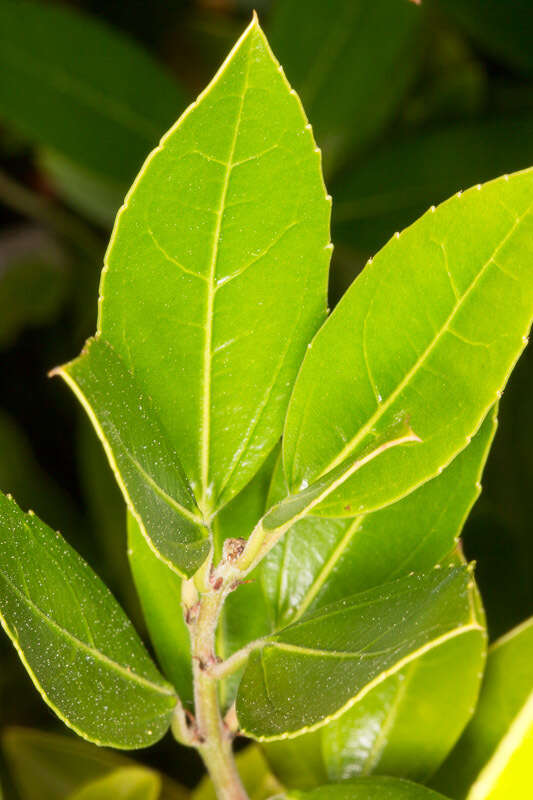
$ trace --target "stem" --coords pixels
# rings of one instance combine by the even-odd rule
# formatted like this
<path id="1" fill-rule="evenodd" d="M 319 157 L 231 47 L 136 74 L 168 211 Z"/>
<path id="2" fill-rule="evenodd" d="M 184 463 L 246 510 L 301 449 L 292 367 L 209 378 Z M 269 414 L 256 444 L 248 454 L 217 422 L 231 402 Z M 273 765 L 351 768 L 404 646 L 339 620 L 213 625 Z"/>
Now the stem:
<path id="1" fill-rule="evenodd" d="M 191 624 L 191 632 L 196 721 L 197 748 L 209 773 L 219 800 L 248 800 L 235 765 L 232 750 L 232 735 L 224 723 L 221 713 L 218 699 L 217 678 L 210 673 L 209 668 L 215 661 L 215 633 L 218 619 L 227 591 L 223 590 L 216 591 L 212 590 L 201 595 L 195 620 Z"/>

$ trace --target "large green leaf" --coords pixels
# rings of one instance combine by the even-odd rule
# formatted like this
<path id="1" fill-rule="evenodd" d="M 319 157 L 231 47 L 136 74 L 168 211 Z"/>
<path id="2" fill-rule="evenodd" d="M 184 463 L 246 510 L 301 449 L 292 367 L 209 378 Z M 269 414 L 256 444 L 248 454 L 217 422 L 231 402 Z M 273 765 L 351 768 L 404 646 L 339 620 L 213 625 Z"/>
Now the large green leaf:
<path id="1" fill-rule="evenodd" d="M 326 309 L 326 278 L 330 255 L 329 234 L 330 203 L 321 178 L 320 156 L 299 100 L 288 84 L 255 18 L 206 90 L 174 126 L 146 162 L 117 218 L 102 277 L 99 333 L 134 372 L 142 392 L 149 395 L 190 480 L 200 506 L 206 517 L 230 500 L 252 478 L 280 436 L 291 386 L 308 342 L 324 318 Z"/>
<path id="2" fill-rule="evenodd" d="M 460 193 L 427 214 L 388 243 L 358 277 L 312 343 L 300 371 L 290 403 L 284 435 L 284 465 L 290 491 L 297 491 L 337 466 L 404 413 L 423 443 L 409 448 L 393 448 L 359 470 L 320 506 L 321 513 L 336 517 L 372 510 L 393 502 L 436 475 L 467 445 L 503 388 L 515 362 L 526 343 L 533 313 L 533 170 L 527 170 Z"/>
<path id="3" fill-rule="evenodd" d="M 410 576 L 369 591 L 357 594 L 312 613 L 257 645 L 261 648 L 251 652 L 237 696 L 237 713 L 241 727 L 246 734 L 261 740 L 284 738 L 315 729 L 347 710 L 379 683 L 443 641 L 480 629 L 473 604 L 464 601 L 469 597 L 471 579 L 467 569 L 452 567 L 422 575 Z"/>
<path id="4" fill-rule="evenodd" d="M 292 800 L 445 800 L 444 796 L 424 787 L 407 781 L 386 777 L 374 777 L 370 778 L 362 778 L 337 784 L 332 784 L 319 787 L 309 792 L 293 791 L 286 796 Z"/>
<path id="5" fill-rule="evenodd" d="M 161 787 L 161 780 L 158 774 L 144 767 L 136 766 L 132 767 L 122 767 L 109 775 L 92 782 L 70 795 L 69 800 L 112 800 L 159 800 Z"/>
<path id="6" fill-rule="evenodd" d="M 89 782 L 99 779 L 122 767 L 132 767 L 135 763 L 119 753 L 90 744 L 76 737 L 44 732 L 28 728 L 8 728 L 3 735 L 3 752 L 18 793 L 22 800 L 66 800 L 73 793 Z M 185 789 L 164 776 L 161 800 L 185 800 L 187 793 Z"/>
<path id="7" fill-rule="evenodd" d="M 99 22 L 59 5 L 16 0 L 0 0 L 0 117 L 21 132 L 32 143 L 46 145 L 101 177 L 127 184 L 132 180 L 146 153 L 168 127 L 184 105 L 184 95 L 172 78 L 133 42 Z"/>
<path id="8" fill-rule="evenodd" d="M 259 571 L 274 629 L 293 622 L 305 613 L 359 591 L 372 588 L 413 571 L 420 572 L 430 569 L 452 550 L 468 513 L 479 494 L 481 476 L 496 426 L 496 408 L 489 415 L 472 441 L 443 472 L 401 500 L 384 509 L 350 519 L 329 519 L 310 517 L 295 524 L 262 562 Z M 280 464 L 278 464 L 269 501 L 274 502 L 287 491 Z"/>
<path id="9" fill-rule="evenodd" d="M 375 0 L 371 3 L 360 0 L 307 0 L 304 10 L 299 0 L 278 0 L 274 7 L 269 29 L 273 48 L 283 64 L 290 79 L 301 94 L 303 102 L 313 123 L 319 143 L 324 149 L 327 166 L 336 166 L 347 151 L 359 150 L 380 132 L 400 105 L 418 67 L 422 48 L 421 34 L 424 11 L 405 2 L 392 3 L 388 0 Z"/>
<path id="10" fill-rule="evenodd" d="M 209 551 L 208 532 L 203 525 L 193 496 L 184 474 L 178 457 L 157 417 L 150 400 L 141 390 L 133 370 L 129 368 L 106 340 L 100 337 L 90 341 L 79 358 L 54 372 L 62 376 L 78 397 L 85 408 L 103 444 L 129 508 L 139 523 L 143 535 L 154 550 L 168 565 L 183 574 L 190 575 L 199 567 Z"/>
<path id="11" fill-rule="evenodd" d="M 265 743 L 266 755 L 275 773 L 286 786 L 304 789 L 326 782 L 344 780 L 357 775 L 384 774 L 424 781 L 434 772 L 454 744 L 472 713 L 478 694 L 485 653 L 485 637 L 482 629 L 448 640 L 416 659 L 378 685 L 344 714 L 313 732 L 288 740 Z"/>
<path id="12" fill-rule="evenodd" d="M 24 514 L 11 499 L 0 494 L 0 614 L 2 625 L 12 640 L 35 685 L 60 718 L 80 735 L 94 742 L 126 749 L 146 746 L 160 739 L 167 730 L 176 701 L 172 687 L 164 681 L 153 664 L 129 621 L 110 593 L 88 566 L 63 539 L 32 514 Z"/>
<path id="13" fill-rule="evenodd" d="M 454 750 L 434 780 L 436 787 L 450 793 L 455 798 L 467 798 L 471 800 L 525 800 L 530 796 L 531 780 L 531 763 L 533 756 L 533 617 L 500 639 L 491 647 L 479 703 L 473 718 Z"/>
<path id="14" fill-rule="evenodd" d="M 185 622 L 181 600 L 181 578 L 160 559 L 156 556 L 146 541 L 137 522 L 132 514 L 128 511 L 128 556 L 134 580 L 151 640 L 164 673 L 175 687 L 182 703 L 191 705 L 193 700 L 191 646 L 188 627 Z"/>

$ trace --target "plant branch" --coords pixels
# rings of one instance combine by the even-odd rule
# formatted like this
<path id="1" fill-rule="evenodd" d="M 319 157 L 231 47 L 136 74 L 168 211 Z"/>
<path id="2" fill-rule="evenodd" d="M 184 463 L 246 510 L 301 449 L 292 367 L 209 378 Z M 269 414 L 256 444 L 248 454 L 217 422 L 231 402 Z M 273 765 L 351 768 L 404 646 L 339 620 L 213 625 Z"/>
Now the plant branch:
<path id="1" fill-rule="evenodd" d="M 211 589 L 201 594 L 193 612 L 188 614 L 192 648 L 194 693 L 196 716 L 194 735 L 194 745 L 198 750 L 209 773 L 219 800 L 248 800 L 240 779 L 233 756 L 232 747 L 233 731 L 229 729 L 222 717 L 218 696 L 218 678 L 213 675 L 211 669 L 216 662 L 215 647 L 215 633 L 221 609 L 226 596 L 232 590 L 233 579 L 223 581 L 222 585 L 218 585 L 219 578 L 215 577 L 214 584 Z"/>

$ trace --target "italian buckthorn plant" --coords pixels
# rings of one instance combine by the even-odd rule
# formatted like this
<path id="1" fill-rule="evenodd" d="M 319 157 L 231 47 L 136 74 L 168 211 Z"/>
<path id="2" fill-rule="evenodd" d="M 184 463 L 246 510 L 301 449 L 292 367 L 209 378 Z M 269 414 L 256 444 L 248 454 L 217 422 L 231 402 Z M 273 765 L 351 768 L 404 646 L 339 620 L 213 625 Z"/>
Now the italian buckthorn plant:
<path id="1" fill-rule="evenodd" d="M 533 642 L 529 621 L 487 649 L 485 618 L 473 566 L 464 559 L 458 536 L 481 487 L 481 475 L 496 430 L 499 398 L 526 343 L 533 315 L 533 168 L 458 192 L 394 236 L 367 264 L 330 314 L 327 301 L 332 198 L 327 193 L 311 124 L 254 17 L 211 82 L 148 155 L 116 218 L 101 277 L 97 330 L 77 358 L 51 371 L 69 386 L 93 424 L 123 496 L 128 524 L 128 559 L 152 644 L 153 659 L 114 596 L 85 561 L 44 520 L 21 510 L 10 495 L 0 495 L 0 611 L 2 623 L 40 695 L 66 725 L 89 742 L 125 751 L 149 747 L 170 731 L 180 745 L 197 749 L 209 774 L 194 794 L 197 800 L 262 800 L 273 795 L 300 800 L 527 800 L 533 780 Z M 121 759 L 100 764 L 93 781 L 68 795 L 79 800 L 172 797 L 175 790 L 153 771 Z M 254 743 L 234 757 L 234 737 L 246 737 Z M 37 746 L 48 753 L 53 741 L 45 737 Z"/>

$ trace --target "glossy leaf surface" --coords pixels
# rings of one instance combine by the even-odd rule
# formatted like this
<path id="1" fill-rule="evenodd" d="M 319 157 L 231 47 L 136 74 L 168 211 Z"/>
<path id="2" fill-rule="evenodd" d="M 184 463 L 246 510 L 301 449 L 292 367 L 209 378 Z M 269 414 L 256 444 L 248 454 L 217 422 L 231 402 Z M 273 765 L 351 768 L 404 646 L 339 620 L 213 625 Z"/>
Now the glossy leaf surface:
<path id="1" fill-rule="evenodd" d="M 167 730 L 176 699 L 172 689 L 159 674 L 129 621 L 110 593 L 88 566 L 62 539 L 32 514 L 24 514 L 11 499 L 0 494 L 0 612 L 2 625 L 12 640 L 31 678 L 45 700 L 65 723 L 90 741 L 126 749 L 146 746 L 160 739 Z"/>
<path id="2" fill-rule="evenodd" d="M 93 781 L 71 795 L 69 800 L 121 800 L 156 800 L 160 797 L 161 783 L 160 777 L 154 771 L 138 766 L 120 768 L 107 776 Z"/>
<path id="3" fill-rule="evenodd" d="M 299 0 L 278 0 L 274 6 L 269 32 L 273 48 L 299 93 L 316 132 L 318 142 L 324 149 L 327 166 L 336 166 L 348 151 L 358 150 L 381 131 L 398 107 L 417 69 L 421 52 L 421 32 L 425 9 L 415 8 L 406 3 L 391 3 L 387 0 L 375 0 L 371 4 L 361 0 L 307 0 L 304 14 Z"/>
<path id="4" fill-rule="evenodd" d="M 423 575 L 407 577 L 378 588 L 357 594 L 312 613 L 267 639 L 261 648 L 251 653 L 237 696 L 237 712 L 241 727 L 246 734 L 261 740 L 282 738 L 316 728 L 351 707 L 376 685 L 443 641 L 479 628 L 473 609 L 465 600 L 469 592 L 470 576 L 466 568 L 448 568 Z"/>
<path id="5" fill-rule="evenodd" d="M 309 792 L 294 791 L 287 795 L 292 800 L 446 800 L 443 796 L 425 787 L 407 781 L 386 777 L 374 777 L 370 778 L 360 778 L 353 781 L 348 781 L 341 784 L 333 784 L 322 786 Z"/>
<path id="6" fill-rule="evenodd" d="M 413 430 L 423 441 L 415 447 L 391 449 L 355 474 L 319 508 L 328 517 L 372 510 L 393 502 L 440 472 L 470 440 L 505 384 L 514 363 L 525 346 L 533 314 L 533 208 L 533 170 L 527 170 L 457 195 L 427 214 L 387 244 L 359 276 L 316 337 L 304 361 L 291 399 L 284 434 L 284 465 L 290 490 L 296 491 L 331 470 L 401 414 L 408 415 Z"/>
<path id="7" fill-rule="evenodd" d="M 128 512 L 127 526 L 128 530 L 128 556 L 133 577 L 150 637 L 163 672 L 175 687 L 182 703 L 192 704 L 193 695 L 192 682 L 191 648 L 188 628 L 185 623 L 181 601 L 181 578 L 160 559 L 156 556 L 147 543 L 133 515 Z"/>
<path id="8" fill-rule="evenodd" d="M 443 761 L 463 729 L 473 710 L 478 694 L 485 653 L 485 636 L 483 630 L 476 630 L 447 641 L 416 659 L 378 685 L 344 714 L 311 733 L 293 739 L 265 744 L 266 753 L 275 773 L 286 786 L 304 789 L 326 782 L 346 780 L 358 775 L 385 774 L 424 782 Z"/>
<path id="9" fill-rule="evenodd" d="M 149 395 L 182 463 L 205 516 L 224 505 L 253 477 L 281 434 L 290 389 L 309 340 L 325 317 L 327 273 L 330 255 L 329 236 L 330 204 L 321 178 L 320 157 L 299 100 L 286 81 L 255 19 L 236 45 L 209 86 L 168 133 L 144 165 L 118 217 L 107 256 L 101 288 L 99 331 L 131 369 L 142 391 Z"/>
<path id="10" fill-rule="evenodd" d="M 135 766 L 134 762 L 120 753 L 95 746 L 76 737 L 44 732 L 28 728 L 8 728 L 3 735 L 3 752 L 18 793 L 22 800 L 67 800 L 72 794 L 88 783 L 108 775 L 120 768 Z M 162 777 L 163 787 L 160 800 L 184 800 L 188 794 L 186 790 L 166 777 Z"/>
<path id="11" fill-rule="evenodd" d="M 480 700 L 473 718 L 451 755 L 435 778 L 435 785 L 455 797 L 471 800 L 504 800 L 511 797 L 525 800 L 529 791 L 533 750 L 533 618 L 529 620 L 496 642 L 490 649 Z"/>
<path id="12" fill-rule="evenodd" d="M 63 6 L 16 0 L 3 0 L 0 4 L 0 115 L 33 143 L 50 147 L 95 173 L 112 181 L 130 182 L 148 150 L 152 147 L 184 106 L 184 95 L 173 79 L 136 44 L 104 25 Z"/>
<path id="13" fill-rule="evenodd" d="M 158 419 L 150 401 L 142 392 L 133 372 L 102 337 L 89 341 L 80 357 L 56 371 L 63 377 L 76 394 L 85 408 L 105 449 L 129 508 L 139 523 L 143 534 L 152 548 L 168 565 L 185 574 L 192 574 L 206 557 L 209 547 L 207 530 L 201 523 L 198 510 L 178 457 Z"/>
<path id="14" fill-rule="evenodd" d="M 369 589 L 412 572 L 421 572 L 430 569 L 452 550 L 469 510 L 479 494 L 481 474 L 496 427 L 496 412 L 494 408 L 472 441 L 441 474 L 401 500 L 384 509 L 350 519 L 329 519 L 310 517 L 295 524 L 263 561 L 259 569 L 273 628 L 288 624 L 306 613 L 359 591 Z M 278 464 L 269 500 L 272 504 L 288 489 L 283 485 L 282 464 Z"/>

